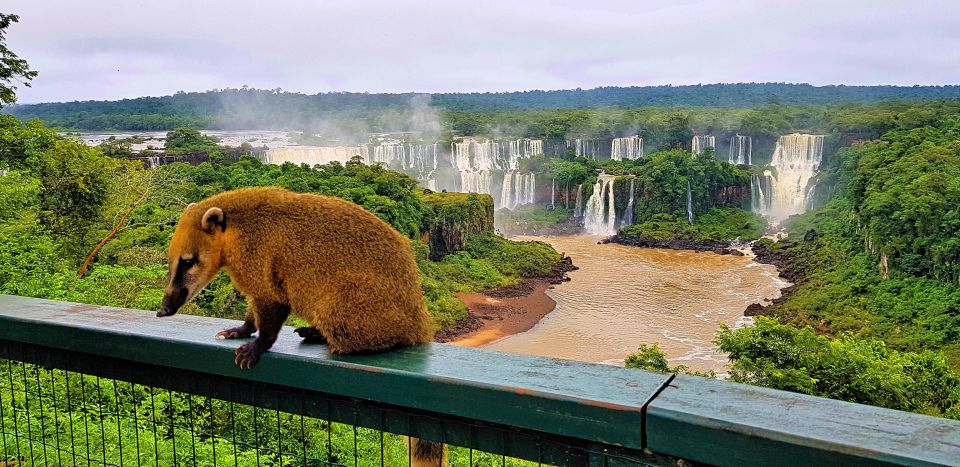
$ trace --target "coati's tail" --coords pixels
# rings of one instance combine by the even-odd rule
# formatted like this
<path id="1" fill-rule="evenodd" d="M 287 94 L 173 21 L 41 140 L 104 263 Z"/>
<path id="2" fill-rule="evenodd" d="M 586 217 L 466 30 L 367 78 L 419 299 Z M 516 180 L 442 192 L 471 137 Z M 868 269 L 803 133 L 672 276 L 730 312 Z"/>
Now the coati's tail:
<path id="1" fill-rule="evenodd" d="M 411 467 L 447 467 L 447 453 L 446 446 L 440 443 L 412 438 L 408 438 L 408 448 L 410 449 L 411 463 Z"/>

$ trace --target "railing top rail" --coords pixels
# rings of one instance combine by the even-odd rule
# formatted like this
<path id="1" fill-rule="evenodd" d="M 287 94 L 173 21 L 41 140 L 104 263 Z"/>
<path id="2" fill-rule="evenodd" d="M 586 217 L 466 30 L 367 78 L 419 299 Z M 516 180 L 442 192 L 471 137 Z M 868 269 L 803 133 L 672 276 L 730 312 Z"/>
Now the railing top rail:
<path id="1" fill-rule="evenodd" d="M 180 315 L 160 320 L 149 312 L 0 295 L 0 339 L 172 368 L 376 402 L 634 449 L 649 449 L 653 452 L 721 465 L 736 465 L 764 460 L 788 465 L 820 462 L 868 465 L 883 463 L 922 465 L 960 465 L 960 422 L 708 379 L 669 375 L 569 361 L 434 344 L 369 355 L 330 356 L 323 345 L 306 345 L 289 329 L 284 329 L 276 345 L 253 369 L 241 370 L 233 364 L 233 350 L 239 343 L 213 339 L 218 330 L 237 325 L 236 321 Z"/>

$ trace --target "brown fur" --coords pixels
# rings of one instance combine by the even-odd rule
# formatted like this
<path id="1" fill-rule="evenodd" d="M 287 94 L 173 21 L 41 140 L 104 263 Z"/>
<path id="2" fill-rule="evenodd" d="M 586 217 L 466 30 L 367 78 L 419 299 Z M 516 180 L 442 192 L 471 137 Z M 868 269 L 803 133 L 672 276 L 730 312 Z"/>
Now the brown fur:
<path id="1" fill-rule="evenodd" d="M 255 329 L 278 326 L 286 316 L 280 309 L 285 307 L 313 325 L 327 341 L 332 353 L 374 351 L 431 341 L 432 325 L 424 304 L 417 268 L 408 241 L 385 222 L 358 206 L 338 198 L 291 192 L 276 188 L 255 188 L 230 191 L 209 198 L 186 208 L 170 243 L 169 254 L 172 281 L 179 258 L 196 255 L 198 263 L 190 269 L 190 297 L 209 282 L 221 268 L 226 269 L 236 288 L 248 298 L 248 320 L 252 319 Z M 224 222 L 206 230 L 201 224 L 204 214 L 214 207 L 222 209 Z"/>
<path id="2" fill-rule="evenodd" d="M 187 207 L 178 224 L 169 246 L 170 278 L 159 317 L 173 314 L 216 276 L 220 268 L 226 269 L 235 287 L 248 298 L 248 312 L 243 325 L 220 332 L 219 338 L 245 338 L 259 331 L 257 339 L 236 349 L 236 364 L 251 367 L 275 341 L 285 319 L 291 312 L 309 322 L 315 330 L 299 327 L 297 333 L 311 341 L 327 341 L 330 353 L 346 353 L 381 350 L 431 341 L 433 328 L 423 300 L 418 271 L 408 240 L 383 221 L 358 206 L 338 198 L 290 192 L 279 188 L 253 188 L 225 192 Z M 418 441 L 413 456 L 425 465 L 445 465 L 445 449 L 438 443 Z"/>

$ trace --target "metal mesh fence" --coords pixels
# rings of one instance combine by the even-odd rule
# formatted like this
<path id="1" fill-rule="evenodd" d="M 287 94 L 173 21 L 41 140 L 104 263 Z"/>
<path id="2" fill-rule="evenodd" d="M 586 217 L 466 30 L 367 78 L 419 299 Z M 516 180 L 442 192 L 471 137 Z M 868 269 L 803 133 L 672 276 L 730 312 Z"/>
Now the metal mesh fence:
<path id="1" fill-rule="evenodd" d="M 10 360 L 0 360 L 0 433 L 2 453 L 0 466 L 109 466 L 377 466 L 411 465 L 411 439 L 395 432 L 434 434 L 431 438 L 448 444 L 448 466 L 606 465 L 648 465 L 641 459 L 606 449 L 579 445 L 567 445 L 550 437 L 489 427 L 464 421 L 438 419 L 356 401 L 328 399 L 293 390 L 232 383 L 221 384 L 214 393 L 224 398 L 187 393 L 171 388 L 196 383 L 180 381 L 170 385 L 144 384 Z M 170 374 L 166 380 L 189 376 Z M 520 454 L 526 461 L 507 455 Z"/>

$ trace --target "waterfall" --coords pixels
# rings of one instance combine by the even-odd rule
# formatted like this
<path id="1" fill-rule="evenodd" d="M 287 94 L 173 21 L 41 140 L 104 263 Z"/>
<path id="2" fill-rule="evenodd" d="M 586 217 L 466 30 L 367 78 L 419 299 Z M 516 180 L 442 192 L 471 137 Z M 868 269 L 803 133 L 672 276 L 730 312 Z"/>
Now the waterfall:
<path id="1" fill-rule="evenodd" d="M 579 218 L 583 216 L 583 211 L 582 196 L 583 188 L 582 184 L 578 184 L 577 189 L 577 193 L 575 199 L 574 217 Z"/>
<path id="2" fill-rule="evenodd" d="M 469 138 L 451 143 L 451 160 L 453 168 L 459 172 L 463 182 L 460 190 L 494 195 L 498 207 L 511 209 L 521 204 L 533 203 L 535 178 L 532 173 L 520 174 L 520 160 L 543 153 L 543 140 L 520 139 L 501 142 L 492 140 L 478 140 Z M 494 171 L 503 171 L 503 183 L 498 198 L 494 192 L 495 188 L 492 184 Z"/>
<path id="3" fill-rule="evenodd" d="M 634 160 L 643 157 L 643 139 L 639 136 L 635 135 L 627 137 L 613 139 L 611 143 L 611 160 Z"/>
<path id="4" fill-rule="evenodd" d="M 492 175 L 490 171 L 468 171 L 460 171 L 460 178 L 461 182 L 460 191 L 467 193 L 474 193 L 489 194 L 489 190 L 492 180 Z"/>
<path id="5" fill-rule="evenodd" d="M 369 160 L 369 147 L 365 145 L 358 146 L 335 146 L 326 147 L 304 146 L 295 146 L 280 148 L 267 149 L 265 157 L 272 164 L 280 165 L 286 162 L 290 162 L 296 164 L 323 165 L 336 161 L 345 163 L 354 157 L 360 157 L 365 161 Z"/>
<path id="6" fill-rule="evenodd" d="M 695 157 L 701 155 L 706 148 L 715 148 L 715 137 L 712 135 L 694 135 L 691 142 L 692 153 Z"/>
<path id="7" fill-rule="evenodd" d="M 614 187 L 614 177 L 606 174 L 600 174 L 593 188 L 593 193 L 587 201 L 584 211 L 584 227 L 587 233 L 595 235 L 612 235 L 616 233 L 616 225 Z M 607 200 L 606 206 L 603 202 Z"/>
<path id="8" fill-rule="evenodd" d="M 820 135 L 794 134 L 781 136 L 777 141 L 771 163 L 776 173 L 765 172 L 760 189 L 767 188 L 763 193 L 764 199 L 759 212 L 770 217 L 777 224 L 791 215 L 801 213 L 805 210 L 811 181 L 816 174 L 822 161 L 824 136 Z"/>
<path id="9" fill-rule="evenodd" d="M 765 176 L 761 177 L 756 175 L 751 175 L 751 200 L 752 210 L 755 212 L 761 212 L 767 208 L 763 187 L 764 182 L 769 179 Z"/>
<path id="10" fill-rule="evenodd" d="M 499 204 L 501 208 L 506 208 L 510 209 L 514 206 L 511 203 L 512 199 L 513 191 L 512 185 L 513 181 L 514 172 L 505 172 L 501 191 L 500 202 Z"/>
<path id="11" fill-rule="evenodd" d="M 692 205 L 692 196 L 691 185 L 688 179 L 687 184 L 687 209 L 688 221 L 691 225 L 694 224 L 694 215 Z"/>
<path id="12" fill-rule="evenodd" d="M 806 210 L 813 208 L 814 200 L 815 191 L 817 184 L 817 180 L 811 180 L 808 185 L 806 192 L 804 196 L 803 209 Z"/>
<path id="13" fill-rule="evenodd" d="M 576 157 L 583 157 L 598 160 L 600 156 L 599 152 L 599 144 L 596 140 L 582 139 L 575 139 L 572 141 L 567 141 L 566 146 L 574 148 Z"/>
<path id="14" fill-rule="evenodd" d="M 634 208 L 634 196 L 635 192 L 634 188 L 635 184 L 635 178 L 630 178 L 630 193 L 628 202 L 625 213 L 624 218 L 621 225 L 624 226 L 633 224 Z"/>
<path id="15" fill-rule="evenodd" d="M 730 164 L 745 165 L 743 164 L 752 165 L 752 137 L 737 134 L 731 138 L 729 152 L 728 161 Z"/>
<path id="16" fill-rule="evenodd" d="M 504 177 L 499 200 L 499 207 L 502 208 L 512 209 L 520 205 L 533 204 L 535 201 L 535 173 L 504 172 Z"/>
<path id="17" fill-rule="evenodd" d="M 552 179 L 551 186 L 551 209 L 555 209 L 555 195 L 556 191 L 555 182 L 555 175 Z"/>
<path id="18" fill-rule="evenodd" d="M 149 165 L 148 163 L 148 168 L 152 169 L 158 167 L 160 164 L 160 157 L 156 156 L 150 156 L 149 158 L 148 156 Z"/>
<path id="19" fill-rule="evenodd" d="M 525 200 L 526 204 L 535 204 L 535 186 L 536 184 L 535 173 L 530 173 L 526 175 L 528 176 L 527 181 L 528 185 L 527 190 L 527 195 Z"/>

